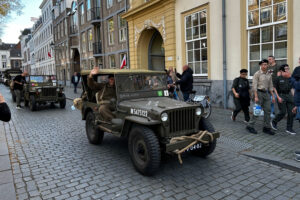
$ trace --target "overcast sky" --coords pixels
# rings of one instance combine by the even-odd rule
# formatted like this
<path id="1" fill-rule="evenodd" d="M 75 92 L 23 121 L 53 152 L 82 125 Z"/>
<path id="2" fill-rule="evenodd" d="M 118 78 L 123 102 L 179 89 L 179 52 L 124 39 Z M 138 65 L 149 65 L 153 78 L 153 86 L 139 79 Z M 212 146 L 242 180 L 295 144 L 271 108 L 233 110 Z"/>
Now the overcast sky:
<path id="1" fill-rule="evenodd" d="M 42 0 L 22 0 L 23 5 L 25 6 L 22 10 L 23 13 L 19 16 L 14 13 L 13 13 L 11 18 L 7 24 L 6 24 L 2 35 L 1 38 L 4 43 L 18 43 L 19 41 L 18 37 L 20 36 L 20 31 L 26 28 L 31 28 L 33 24 L 30 19 L 32 17 L 38 17 L 41 15 L 41 11 L 39 7 L 42 2 Z"/>

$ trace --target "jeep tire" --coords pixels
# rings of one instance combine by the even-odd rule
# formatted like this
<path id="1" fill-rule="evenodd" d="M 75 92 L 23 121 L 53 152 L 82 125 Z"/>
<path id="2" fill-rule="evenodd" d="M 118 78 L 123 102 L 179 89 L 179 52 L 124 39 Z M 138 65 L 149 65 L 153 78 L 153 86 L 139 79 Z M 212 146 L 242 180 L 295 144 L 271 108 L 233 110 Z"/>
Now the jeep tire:
<path id="1" fill-rule="evenodd" d="M 202 147 L 199 149 L 195 149 L 197 150 L 192 151 L 194 155 L 199 156 L 204 158 L 210 154 L 215 150 L 216 144 L 216 139 L 215 139 L 207 145 L 203 144 L 202 143 Z M 214 132 L 215 130 L 213 126 L 208 119 L 202 118 L 201 119 L 199 125 L 199 129 L 203 131 L 205 130 L 210 132 Z"/>
<path id="2" fill-rule="evenodd" d="M 31 111 L 35 111 L 36 109 L 36 101 L 34 96 L 32 94 L 30 97 L 29 103 L 29 107 Z"/>
<path id="3" fill-rule="evenodd" d="M 101 144 L 103 140 L 104 134 L 104 132 L 98 128 L 95 124 L 95 116 L 91 111 L 87 113 L 86 120 L 86 132 L 89 142 L 89 143 L 94 144 Z"/>
<path id="4" fill-rule="evenodd" d="M 128 147 L 132 162 L 137 171 L 144 175 L 149 176 L 153 175 L 158 169 L 160 165 L 161 159 L 161 153 L 160 146 L 158 140 L 158 139 L 152 130 L 144 126 L 133 126 L 133 128 L 131 129 L 128 141 Z"/>
<path id="5" fill-rule="evenodd" d="M 66 105 L 66 99 L 65 94 L 61 94 L 63 95 L 60 97 L 64 98 L 59 102 L 61 110 L 62 109 L 64 109 Z"/>

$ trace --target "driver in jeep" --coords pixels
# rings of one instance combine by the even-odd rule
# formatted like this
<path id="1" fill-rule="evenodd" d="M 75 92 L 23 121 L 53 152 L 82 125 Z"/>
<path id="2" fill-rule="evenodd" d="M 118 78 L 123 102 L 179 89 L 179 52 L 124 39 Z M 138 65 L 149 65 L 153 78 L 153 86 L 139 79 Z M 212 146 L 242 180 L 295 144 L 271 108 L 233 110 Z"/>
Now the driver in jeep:
<path id="1" fill-rule="evenodd" d="M 87 83 L 90 88 L 97 91 L 96 96 L 97 104 L 100 105 L 99 110 L 99 112 L 104 121 L 110 122 L 115 116 L 112 112 L 114 108 L 111 104 L 111 99 L 116 99 L 116 95 L 115 80 L 113 75 L 109 75 L 108 78 L 108 82 L 106 83 L 98 83 L 94 81 L 93 76 L 94 75 L 96 75 L 99 71 L 99 69 L 100 68 L 96 67 L 90 72 Z"/>

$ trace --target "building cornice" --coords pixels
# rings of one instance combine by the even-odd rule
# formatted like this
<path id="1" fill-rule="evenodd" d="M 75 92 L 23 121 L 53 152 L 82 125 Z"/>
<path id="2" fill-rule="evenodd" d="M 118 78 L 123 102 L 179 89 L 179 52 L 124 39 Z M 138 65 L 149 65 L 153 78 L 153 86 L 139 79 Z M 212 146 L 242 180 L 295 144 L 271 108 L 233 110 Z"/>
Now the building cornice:
<path id="1" fill-rule="evenodd" d="M 44 5 L 45 5 L 48 0 L 43 0 L 40 6 L 38 7 L 41 9 L 42 9 Z"/>

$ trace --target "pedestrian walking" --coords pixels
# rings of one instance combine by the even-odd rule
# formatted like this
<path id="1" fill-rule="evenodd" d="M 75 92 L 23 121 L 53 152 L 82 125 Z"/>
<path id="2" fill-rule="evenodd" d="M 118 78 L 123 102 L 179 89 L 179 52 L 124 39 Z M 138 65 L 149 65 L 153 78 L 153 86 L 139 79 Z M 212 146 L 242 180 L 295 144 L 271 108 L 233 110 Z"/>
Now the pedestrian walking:
<path id="1" fill-rule="evenodd" d="M 182 69 L 183 71 L 183 73 L 182 74 L 176 73 L 176 76 L 181 80 L 176 81 L 175 83 L 180 85 L 180 89 L 183 95 L 184 101 L 187 101 L 189 98 L 191 91 L 192 93 L 193 87 L 193 70 L 189 68 L 189 66 L 188 65 L 184 65 Z"/>
<path id="2" fill-rule="evenodd" d="M 268 72 L 272 74 L 272 78 L 273 84 L 274 86 L 274 80 L 276 79 L 278 71 L 279 71 L 280 66 L 278 65 L 277 64 L 274 56 L 270 55 L 268 58 L 268 64 L 269 64 L 268 68 Z M 274 103 L 271 102 L 271 118 L 274 118 L 275 116 L 275 108 Z M 270 95 L 270 99 L 272 99 L 272 95 Z M 276 102 L 277 98 L 275 95 L 275 100 Z"/>
<path id="3" fill-rule="evenodd" d="M 293 129 L 293 125 L 294 115 L 292 111 L 294 107 L 294 98 L 291 92 L 292 86 L 291 81 L 290 83 L 289 78 L 284 77 L 283 74 L 285 73 L 289 73 L 289 67 L 286 63 L 280 67 L 279 72 L 279 76 L 276 77 L 274 81 L 273 80 L 274 86 L 273 84 L 275 95 L 277 96 L 277 100 L 279 111 L 279 112 L 271 122 L 271 127 L 275 130 L 277 130 L 277 123 L 283 119 L 287 112 L 287 115 L 288 113 L 287 120 L 286 132 L 292 135 L 295 135 L 296 133 Z"/>
<path id="4" fill-rule="evenodd" d="M 240 76 L 234 79 L 232 87 L 232 91 L 234 95 L 234 99 L 235 109 L 232 113 L 231 119 L 234 121 L 236 120 L 236 117 L 241 110 L 243 110 L 244 114 L 245 121 L 248 122 L 249 122 L 250 118 L 249 114 L 250 98 L 250 87 L 248 79 L 247 80 L 248 70 L 246 69 L 241 69 L 240 72 Z"/>
<path id="5" fill-rule="evenodd" d="M 169 95 L 172 98 L 177 100 L 178 98 L 178 96 L 176 90 L 174 83 L 173 85 L 174 82 L 172 78 L 172 73 L 169 69 L 166 73 L 167 73 L 167 84 Z"/>
<path id="6" fill-rule="evenodd" d="M 23 86 L 26 82 L 26 81 L 25 77 L 29 75 L 28 74 L 25 70 L 21 75 L 16 76 L 13 80 L 14 82 L 13 86 L 14 92 L 16 96 L 16 99 L 17 105 L 16 109 L 21 109 L 21 96 L 23 92 Z"/>
<path id="7" fill-rule="evenodd" d="M 268 60 L 265 59 L 259 62 L 260 68 L 260 70 L 255 73 L 253 77 L 253 85 L 254 99 L 255 103 L 260 104 L 264 112 L 264 117 L 263 132 L 272 135 L 276 134 L 271 130 L 270 121 L 270 104 L 271 106 L 269 92 L 272 96 L 272 100 L 273 104 L 275 102 L 275 98 L 273 92 L 273 86 L 271 73 L 268 72 Z M 257 116 L 253 114 L 252 118 L 246 127 L 246 128 L 250 133 L 257 134 L 257 132 L 254 128 L 254 126 L 257 120 L 258 120 L 258 116 Z"/>
<path id="8" fill-rule="evenodd" d="M 74 93 L 77 93 L 77 86 L 80 80 L 80 76 L 78 76 L 77 72 L 74 72 L 73 77 L 72 75 L 71 81 L 74 87 Z"/>
<path id="9" fill-rule="evenodd" d="M 5 100 L 1 93 L 0 94 L 0 120 L 6 122 L 10 121 L 11 117 L 11 113 L 9 108 L 5 101 Z"/>

